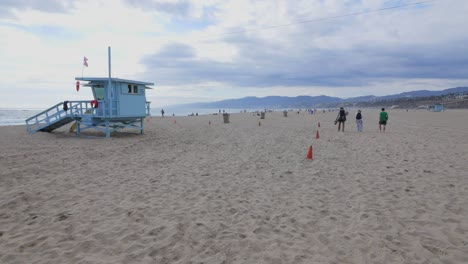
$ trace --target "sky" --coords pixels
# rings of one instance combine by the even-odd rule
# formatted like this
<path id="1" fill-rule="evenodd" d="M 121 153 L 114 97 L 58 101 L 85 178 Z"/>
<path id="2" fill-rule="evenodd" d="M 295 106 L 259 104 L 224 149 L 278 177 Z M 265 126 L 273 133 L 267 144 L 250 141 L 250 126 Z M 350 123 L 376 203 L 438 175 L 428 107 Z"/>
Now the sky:
<path id="1" fill-rule="evenodd" d="M 344 98 L 366 95 L 386 95 L 415 90 L 437 90 L 468 85 L 468 0 L 437 0 L 419 4 L 421 0 L 134 0 L 0 0 L 0 108 L 46 108 L 65 100 L 93 100 L 90 88 L 82 87 L 78 93 L 75 89 L 75 77 L 108 77 L 108 46 L 112 51 L 112 77 L 155 83 L 152 90 L 147 91 L 147 97 L 154 108 L 177 104 L 214 101 L 251 96 L 263 97 L 270 96 L 328 95 Z M 83 66 L 83 56 L 88 57 L 88 67 Z"/>

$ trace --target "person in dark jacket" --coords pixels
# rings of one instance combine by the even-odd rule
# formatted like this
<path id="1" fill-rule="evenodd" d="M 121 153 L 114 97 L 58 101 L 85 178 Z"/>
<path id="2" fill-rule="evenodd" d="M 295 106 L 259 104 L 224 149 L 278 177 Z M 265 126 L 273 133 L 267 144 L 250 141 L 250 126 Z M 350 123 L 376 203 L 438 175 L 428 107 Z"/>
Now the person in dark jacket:
<path id="1" fill-rule="evenodd" d="M 344 132 L 346 117 L 346 113 L 343 107 L 341 107 L 339 112 L 335 121 L 335 126 L 338 122 L 338 131 L 342 130 L 342 132 Z"/>
<path id="2" fill-rule="evenodd" d="M 358 113 L 356 115 L 356 120 L 357 128 L 358 132 L 362 132 L 363 130 L 363 122 L 361 110 L 358 110 Z"/>

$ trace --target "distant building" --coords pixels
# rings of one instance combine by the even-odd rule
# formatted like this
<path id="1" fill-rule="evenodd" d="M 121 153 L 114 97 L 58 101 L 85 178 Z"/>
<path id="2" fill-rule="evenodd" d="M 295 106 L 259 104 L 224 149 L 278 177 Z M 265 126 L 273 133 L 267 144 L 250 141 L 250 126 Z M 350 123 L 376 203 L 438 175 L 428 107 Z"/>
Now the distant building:
<path id="1" fill-rule="evenodd" d="M 444 111 L 444 106 L 440 104 L 434 104 L 436 105 L 432 105 L 428 107 L 428 110 L 434 112 L 440 112 Z"/>

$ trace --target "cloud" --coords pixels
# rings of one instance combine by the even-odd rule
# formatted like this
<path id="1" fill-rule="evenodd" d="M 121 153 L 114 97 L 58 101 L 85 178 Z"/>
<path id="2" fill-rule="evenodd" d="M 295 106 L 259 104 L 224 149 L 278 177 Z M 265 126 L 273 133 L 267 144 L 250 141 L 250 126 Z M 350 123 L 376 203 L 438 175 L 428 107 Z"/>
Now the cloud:
<path id="1" fill-rule="evenodd" d="M 74 8 L 74 4 L 75 0 L 2 0 L 0 7 L 0 18 L 16 18 L 15 12 L 20 12 L 26 10 L 35 10 L 43 12 L 52 13 L 63 13 L 70 12 Z"/>
<path id="2" fill-rule="evenodd" d="M 451 19 L 446 18 L 446 7 L 428 6 L 424 8 L 409 8 L 393 13 L 377 13 L 368 15 L 330 20 L 325 23 L 309 23 L 264 30 L 250 30 L 242 31 L 242 27 L 230 28 L 228 32 L 237 32 L 233 34 L 222 35 L 219 41 L 236 49 L 236 54 L 231 61 L 222 62 L 212 58 L 207 59 L 192 55 L 203 49 L 201 44 L 187 42 L 183 52 L 190 50 L 190 57 L 175 53 L 169 54 L 164 50 L 177 50 L 176 44 L 168 44 L 159 52 L 143 57 L 142 62 L 147 70 L 147 76 L 158 76 L 160 82 L 169 84 L 200 83 L 211 81 L 239 87 L 304 86 L 327 86 L 334 88 L 369 85 L 377 79 L 388 80 L 392 78 L 405 79 L 430 79 L 434 78 L 447 79 L 464 79 L 468 69 L 468 46 L 462 44 L 468 42 L 467 34 L 460 34 L 463 30 L 463 19 L 460 15 Z M 283 21 L 297 21 L 305 16 L 296 11 L 304 2 L 297 5 L 291 4 L 280 14 L 287 17 Z M 434 36 L 434 29 L 439 29 L 445 37 L 439 38 Z M 454 34 L 446 34 L 443 27 L 450 27 Z M 342 12 L 345 6 L 337 4 L 335 10 Z M 465 3 L 462 8 L 468 9 Z"/>
<path id="3" fill-rule="evenodd" d="M 440 89 L 467 85 L 468 37 L 465 24 L 468 2 L 455 0 L 437 1 L 428 4 L 350 16 L 345 15 L 413 2 L 409 0 L 316 1 L 304 0 L 290 1 L 276 0 L 262 1 L 240 0 L 150 0 L 49 1 L 3 0 L 0 9 L 0 35 L 9 37 L 0 39 L 0 92 L 5 95 L 11 87 L 27 95 L 31 104 L 49 105 L 70 98 L 70 91 L 74 90 L 73 78 L 82 74 L 82 58 L 87 55 L 90 65 L 83 74 L 89 76 L 107 76 L 107 46 L 112 46 L 112 74 L 116 77 L 154 82 L 155 87 L 150 96 L 175 101 L 178 96 L 188 103 L 191 99 L 207 101 L 248 96 L 287 95 L 313 95 L 350 96 L 368 94 L 382 95 L 414 89 Z M 25 98 L 14 99 L 15 94 L 9 94 L 8 100 L 0 97 L 0 107 L 21 101 Z M 38 86 L 43 90 L 54 91 L 46 96 L 39 94 Z M 73 96 L 85 98 L 81 92 Z M 159 104 L 166 104 L 160 100 L 154 100 Z"/>
<path id="4" fill-rule="evenodd" d="M 170 60 L 175 59 L 183 60 L 184 59 L 189 59 L 195 57 L 195 53 L 193 48 L 190 46 L 183 44 L 177 43 L 172 45 L 164 46 L 163 48 L 159 53 L 156 59 L 159 59 L 166 58 Z"/>
<path id="5" fill-rule="evenodd" d="M 130 6 L 134 7 L 139 8 L 146 11 L 153 11 L 170 14 L 170 15 L 183 16 L 187 16 L 190 12 L 192 6 L 191 2 L 186 0 L 174 1 L 147 0 L 141 0 L 137 1 L 129 0 L 124 0 L 124 2 Z"/>

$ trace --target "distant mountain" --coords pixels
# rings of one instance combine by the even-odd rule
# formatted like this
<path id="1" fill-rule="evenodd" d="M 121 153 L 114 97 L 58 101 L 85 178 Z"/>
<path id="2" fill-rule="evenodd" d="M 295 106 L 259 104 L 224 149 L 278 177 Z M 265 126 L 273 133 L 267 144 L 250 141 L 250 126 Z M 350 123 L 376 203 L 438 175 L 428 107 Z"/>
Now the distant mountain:
<path id="1" fill-rule="evenodd" d="M 419 97 L 441 96 L 448 94 L 468 92 L 468 87 L 455 87 L 457 88 L 452 88 L 439 91 L 420 90 L 401 93 L 399 94 L 384 96 L 378 97 L 378 100 L 385 100 L 403 98 L 414 97 L 412 98 Z"/>
<path id="2" fill-rule="evenodd" d="M 213 102 L 203 103 L 199 103 L 187 104 L 183 105 L 184 107 L 203 108 L 237 108 L 241 109 L 246 108 L 252 109 L 253 108 L 267 108 L 271 109 L 286 108 L 303 108 L 312 107 L 315 105 L 322 103 L 338 103 L 342 101 L 342 99 L 336 97 L 322 96 L 318 96 L 314 97 L 308 96 L 286 97 L 280 96 L 269 96 L 261 98 L 255 97 L 247 97 L 239 99 L 231 99 Z"/>
<path id="3" fill-rule="evenodd" d="M 260 97 L 248 97 L 237 99 L 231 99 L 213 102 L 176 105 L 176 107 L 207 108 L 216 108 L 221 109 L 225 108 L 242 109 L 259 109 L 266 108 L 271 109 L 294 108 L 326 108 L 335 107 L 341 105 L 349 105 L 361 103 L 392 101 L 400 99 L 423 98 L 423 97 L 440 96 L 451 94 L 464 93 L 468 93 L 468 87 L 457 87 L 438 91 L 420 90 L 401 93 L 399 94 L 383 96 L 374 96 L 372 95 L 356 97 L 344 99 L 340 98 L 321 95 L 322 96 L 299 96 L 295 97 L 271 96 L 259 98 Z"/>
<path id="4" fill-rule="evenodd" d="M 371 95 L 367 96 L 363 96 L 351 98 L 346 99 L 342 99 L 342 102 L 351 103 L 364 102 L 371 101 L 375 101 L 378 97 L 376 96 Z"/>

